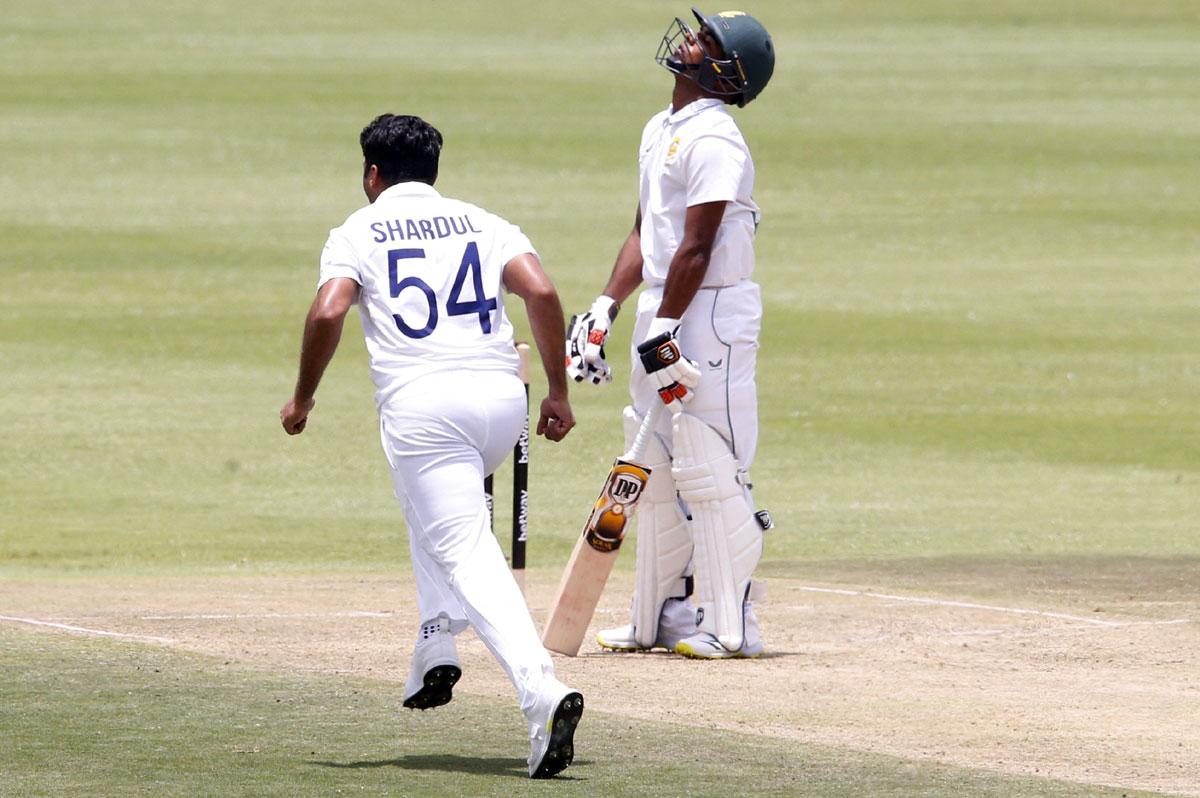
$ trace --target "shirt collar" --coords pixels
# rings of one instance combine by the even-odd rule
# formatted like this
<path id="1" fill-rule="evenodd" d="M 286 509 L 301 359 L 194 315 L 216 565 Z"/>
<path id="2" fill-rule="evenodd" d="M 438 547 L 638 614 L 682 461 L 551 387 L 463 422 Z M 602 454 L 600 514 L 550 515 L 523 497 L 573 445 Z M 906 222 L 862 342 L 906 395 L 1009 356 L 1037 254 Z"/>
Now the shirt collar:
<path id="1" fill-rule="evenodd" d="M 432 186 L 422 182 L 416 181 L 409 181 L 395 184 L 389 187 L 379 194 L 379 198 L 408 197 L 436 197 L 441 195 Z"/>
<path id="2" fill-rule="evenodd" d="M 723 100 L 709 97 L 696 100 L 684 106 L 683 108 L 676 112 L 671 112 L 671 106 L 668 106 L 668 115 L 665 121 L 669 124 L 673 124 L 681 122 L 694 116 L 710 108 L 722 106 L 725 104 Z"/>

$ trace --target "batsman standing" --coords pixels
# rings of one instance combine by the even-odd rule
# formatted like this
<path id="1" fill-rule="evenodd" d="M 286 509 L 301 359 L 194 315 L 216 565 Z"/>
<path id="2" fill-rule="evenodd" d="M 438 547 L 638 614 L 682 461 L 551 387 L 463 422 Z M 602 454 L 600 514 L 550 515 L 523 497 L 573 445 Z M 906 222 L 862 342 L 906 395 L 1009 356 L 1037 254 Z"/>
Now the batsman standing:
<path id="1" fill-rule="evenodd" d="M 588 312 L 573 318 L 567 336 L 568 375 L 597 385 L 612 379 L 603 346 L 621 303 L 643 282 L 647 285 L 638 298 L 633 336 L 632 406 L 624 412 L 627 440 L 653 402 L 664 401 L 672 412 L 664 414 L 645 459 L 653 471 L 637 516 L 636 579 L 629 626 L 601 631 L 597 641 L 605 648 L 621 651 L 667 648 L 686 656 L 708 659 L 757 657 L 764 649 L 751 601 L 751 578 L 760 558 L 769 515 L 753 511 L 748 473 L 756 451 L 758 429 L 755 367 L 762 312 L 759 286 L 751 280 L 755 263 L 753 245 L 760 214 L 752 195 L 755 173 L 749 150 L 727 106 L 743 106 L 759 95 L 773 74 L 774 50 L 770 35 L 756 19 L 738 10 L 707 16 L 693 8 L 698 30 L 677 18 L 664 36 L 655 60 L 675 75 L 671 104 L 644 126 L 639 153 L 639 203 L 634 224 L 619 251 L 607 286 Z"/>
<path id="2" fill-rule="evenodd" d="M 461 672 L 453 638 L 470 624 L 510 677 L 529 726 L 529 774 L 536 779 L 555 775 L 573 761 L 573 733 L 582 713 L 583 696 L 560 683 L 491 529 L 481 481 L 501 463 L 525 427 L 526 397 L 501 288 L 522 298 L 548 379 L 549 395 L 541 402 L 537 433 L 558 442 L 575 426 L 558 349 L 565 328 L 559 298 L 527 237 L 515 226 L 476 206 L 440 195 L 434 188 L 443 136 L 418 117 L 384 114 L 362 130 L 363 187 L 369 202 L 330 233 L 321 258 L 318 289 L 305 323 L 297 385 L 279 416 L 288 435 L 304 431 L 317 386 L 338 344 L 349 307 L 358 304 L 376 395 L 383 449 L 407 524 L 421 621 L 403 705 L 423 710 L 448 703 Z"/>

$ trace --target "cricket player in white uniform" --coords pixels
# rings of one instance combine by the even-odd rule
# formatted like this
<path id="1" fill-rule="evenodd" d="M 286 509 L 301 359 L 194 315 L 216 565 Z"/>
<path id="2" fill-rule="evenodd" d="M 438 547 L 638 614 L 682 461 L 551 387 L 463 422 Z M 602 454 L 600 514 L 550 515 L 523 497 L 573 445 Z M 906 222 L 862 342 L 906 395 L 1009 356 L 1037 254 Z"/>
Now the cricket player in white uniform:
<path id="1" fill-rule="evenodd" d="M 583 696 L 560 683 L 490 526 L 482 479 L 501 463 L 523 430 L 526 412 L 525 387 L 517 375 L 518 361 L 502 290 L 522 297 L 548 379 L 549 395 L 541 402 L 537 433 L 559 442 L 574 425 L 559 348 L 565 327 L 558 295 L 521 229 L 476 206 L 442 196 L 434 189 L 443 136 L 418 117 L 384 114 L 362 130 L 363 186 L 370 203 L 331 231 L 321 257 L 318 290 L 306 320 L 295 395 L 281 409 L 282 426 L 292 436 L 304 430 L 319 381 L 338 344 L 345 316 L 352 304 L 358 304 L 376 395 L 384 451 L 407 523 L 421 622 L 403 705 L 425 710 L 448 703 L 461 672 L 453 637 L 470 625 L 513 681 L 530 736 L 529 774 L 536 779 L 553 776 L 573 761 L 573 733 L 582 713 Z"/>
<path id="2" fill-rule="evenodd" d="M 664 401 L 672 412 L 664 414 L 645 458 L 653 472 L 637 515 L 636 580 L 629 625 L 599 633 L 600 646 L 622 652 L 662 647 L 690 657 L 712 659 L 757 657 L 764 649 L 751 601 L 752 575 L 761 555 L 763 531 L 770 526 L 769 514 L 754 512 L 748 478 L 758 434 L 755 364 L 761 320 L 760 288 L 751 280 L 759 209 L 752 197 L 755 171 L 747 145 L 726 106 L 743 106 L 763 91 L 774 69 L 774 50 L 770 36 L 755 18 L 737 11 L 707 16 L 693 8 L 699 30 L 677 18 L 663 38 L 656 60 L 675 75 L 671 106 L 652 118 L 643 130 L 639 154 L 639 204 L 634 225 L 620 250 L 607 286 L 588 312 L 572 318 L 567 340 L 568 372 L 575 380 L 601 384 L 612 379 L 602 348 L 620 305 L 643 281 L 647 286 L 638 299 L 633 339 L 632 405 L 624 411 L 627 437 L 655 401 Z"/>

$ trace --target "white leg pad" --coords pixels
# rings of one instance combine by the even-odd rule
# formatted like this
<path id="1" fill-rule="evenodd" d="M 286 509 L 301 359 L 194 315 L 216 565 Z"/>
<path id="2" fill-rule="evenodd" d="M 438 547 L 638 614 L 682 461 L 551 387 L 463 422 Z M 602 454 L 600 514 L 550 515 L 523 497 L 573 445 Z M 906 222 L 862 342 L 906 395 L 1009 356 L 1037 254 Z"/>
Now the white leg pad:
<path id="1" fill-rule="evenodd" d="M 743 604 L 750 586 L 751 577 L 762 554 L 763 536 L 738 477 L 738 465 L 727 443 L 716 431 L 694 416 L 681 411 L 673 417 L 673 438 L 674 460 L 671 476 L 692 517 L 691 528 L 693 537 L 697 602 L 702 611 L 698 629 L 715 634 L 719 643 L 729 651 L 741 650 L 745 637 Z"/>
<path id="2" fill-rule="evenodd" d="M 670 458 L 658 439 L 652 435 L 643 458 L 643 464 L 651 468 L 651 474 L 641 499 L 636 517 L 636 577 L 631 616 L 635 639 L 638 645 L 645 648 L 652 647 L 657 639 L 662 609 L 668 598 L 682 595 L 684 574 L 691 560 L 693 546 L 686 519 L 680 507 L 670 469 Z M 642 420 L 631 407 L 626 407 L 623 415 L 627 444 L 631 443 Z"/>

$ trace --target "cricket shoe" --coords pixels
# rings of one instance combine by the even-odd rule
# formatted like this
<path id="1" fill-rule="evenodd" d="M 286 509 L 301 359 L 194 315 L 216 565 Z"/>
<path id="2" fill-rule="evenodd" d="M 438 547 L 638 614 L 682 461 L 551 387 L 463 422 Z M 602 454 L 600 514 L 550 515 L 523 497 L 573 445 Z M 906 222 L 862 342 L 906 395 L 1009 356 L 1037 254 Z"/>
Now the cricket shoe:
<path id="1" fill-rule="evenodd" d="M 452 700 L 452 689 L 460 678 L 462 673 L 448 615 L 442 614 L 436 618 L 421 625 L 406 684 L 403 707 L 424 710 L 444 705 Z"/>
<path id="2" fill-rule="evenodd" d="M 534 779 L 548 779 L 561 772 L 573 761 L 574 753 L 573 735 L 583 713 L 583 696 L 551 678 L 551 687 L 539 699 L 528 719 L 531 752 L 528 761 L 530 777 Z"/>
<path id="3" fill-rule="evenodd" d="M 665 633 L 661 628 L 652 646 L 646 647 L 639 645 L 634 636 L 634 628 L 630 623 L 624 626 L 600 631 L 596 636 L 596 642 L 603 648 L 608 650 L 622 652 L 649 651 L 655 649 L 673 650 L 681 638 Z"/>
<path id="4" fill-rule="evenodd" d="M 674 651 L 683 656 L 696 659 L 736 659 L 757 658 L 763 653 L 764 648 L 757 619 L 750 602 L 744 602 L 744 634 L 742 647 L 734 651 L 725 648 L 711 632 L 703 629 L 694 634 L 679 641 L 674 647 Z"/>
<path id="5" fill-rule="evenodd" d="M 735 651 L 730 651 L 720 644 L 715 635 L 705 632 L 701 632 L 678 642 L 674 648 L 675 653 L 694 659 L 734 659 L 755 658 L 761 655 L 764 650 L 761 640 L 754 644 L 744 643 L 742 647 Z"/>
<path id="6" fill-rule="evenodd" d="M 658 633 L 653 644 L 648 647 L 640 645 L 635 638 L 634 628 L 632 624 L 611 629 L 601 630 L 596 637 L 597 643 L 604 649 L 622 652 L 647 651 L 658 648 L 673 651 L 679 641 L 696 633 L 695 618 L 695 609 L 688 600 L 672 598 L 667 600 L 660 615 Z"/>

